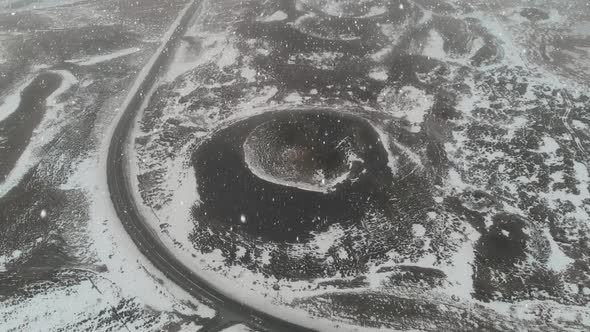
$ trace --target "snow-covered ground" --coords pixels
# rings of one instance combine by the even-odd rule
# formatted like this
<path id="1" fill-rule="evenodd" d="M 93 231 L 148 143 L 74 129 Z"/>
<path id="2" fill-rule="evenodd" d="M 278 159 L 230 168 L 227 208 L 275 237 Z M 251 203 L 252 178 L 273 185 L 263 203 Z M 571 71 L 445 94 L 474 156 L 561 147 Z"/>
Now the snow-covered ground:
<path id="1" fill-rule="evenodd" d="M 128 158 L 141 209 L 161 239 L 183 262 L 228 295 L 260 309 L 321 330 L 556 330 L 579 331 L 590 329 L 590 225 L 590 180 L 588 150 L 590 142 L 590 60 L 590 4 L 586 1 L 357 1 L 315 0 L 205 1 L 137 121 Z M 106 185 L 105 150 L 129 88 L 185 2 L 139 2 L 11 1 L 0 4 L 0 122 L 15 116 L 21 94 L 37 76 L 47 71 L 62 76 L 62 83 L 47 99 L 43 118 L 7 178 L 0 185 L 0 330 L 196 330 L 216 315 L 215 310 L 184 293 L 142 257 L 114 213 Z M 390 207 L 374 203 L 362 218 L 315 229 L 290 242 L 267 240 L 244 230 L 255 217 L 238 214 L 236 224 L 199 219 L 198 209 L 206 210 L 208 193 L 199 189 L 202 180 L 194 167 L 198 149 L 215 139 L 215 134 L 259 116 L 316 109 L 328 109 L 368 121 L 379 139 L 375 144 L 385 150 L 392 183 L 383 184 Z M 294 183 L 271 177 L 269 182 L 290 187 Z M 224 331 L 250 331 L 245 325 L 236 325 Z M 329 195 L 348 177 L 328 190 L 311 190 Z M 8 141 L 0 131 L 0 155 Z"/>
<path id="2" fill-rule="evenodd" d="M 514 3 L 497 4 L 500 8 L 489 8 L 483 3 L 452 2 L 448 3 L 400 2 L 392 22 L 377 24 L 385 34 L 377 45 L 367 44 L 363 51 L 374 63 L 357 54 L 350 32 L 339 36 L 317 13 L 298 19 L 277 6 L 253 17 L 245 8 L 228 1 L 220 3 L 204 2 L 206 15 L 196 21 L 178 58 L 191 60 L 177 62 L 157 91 L 157 103 L 150 104 L 138 124 L 135 143 L 139 192 L 149 215 L 153 216 L 154 228 L 162 227 L 161 237 L 192 267 L 225 289 L 254 303 L 253 294 L 262 294 L 260 305 L 267 308 L 280 304 L 321 315 L 331 313 L 347 323 L 369 323 L 351 313 L 359 309 L 351 304 L 335 305 L 339 301 L 365 301 L 385 295 L 392 303 L 403 294 L 417 302 L 416 288 L 425 293 L 426 302 L 448 301 L 477 318 L 474 324 L 499 324 L 500 328 L 522 324 L 543 327 L 542 315 L 549 311 L 556 328 L 574 324 L 576 329 L 589 325 L 587 273 L 582 278 L 576 264 L 585 264 L 587 252 L 579 256 L 573 250 L 587 241 L 575 234 L 587 234 L 587 160 L 583 145 L 588 136 L 582 110 L 588 107 L 588 85 L 577 77 L 564 76 L 560 69 L 536 62 L 529 45 L 523 45 L 523 27 L 531 30 L 567 24 L 564 15 L 580 15 L 574 10 L 556 5 L 545 22 L 526 18 L 528 12 Z M 429 185 L 433 204 L 429 212 L 411 217 L 412 244 L 387 249 L 386 259 L 369 260 L 361 271 L 348 276 L 341 271 L 318 273 L 301 271 L 291 277 L 278 276 L 277 243 L 256 243 L 256 263 L 250 263 L 251 245 L 242 235 L 205 249 L 207 232 L 216 237 L 216 230 L 208 229 L 199 237 L 200 221 L 193 218 L 192 207 L 201 205 L 205 193 L 199 192 L 192 164 L 193 152 L 216 132 L 234 123 L 270 111 L 333 106 L 369 118 L 378 131 L 387 133 L 381 141 L 416 165 L 409 173 L 418 172 Z M 347 232 L 337 225 L 313 235 L 308 242 L 287 245 L 286 259 L 308 254 L 334 260 L 347 260 L 350 255 L 341 244 Z M 321 38 L 343 40 L 350 51 L 324 51 L 321 46 L 307 50 L 307 44 L 284 45 L 269 32 L 249 33 L 265 25 L 276 27 L 277 22 L 312 37 L 307 42 L 321 44 Z M 360 9 L 347 2 L 297 1 L 297 8 L 346 18 L 343 9 L 356 17 L 380 15 L 383 11 L 372 2 Z M 549 163 L 538 139 L 546 135 L 564 140 L 559 145 L 572 152 Z M 384 326 L 417 327 L 420 323 L 403 321 L 385 309 L 372 314 Z M 349 68 L 348 60 L 358 66 L 351 84 L 338 86 L 325 77 Z M 569 185 L 541 182 L 540 175 L 557 178 L 564 162 L 571 165 Z M 493 247 L 515 244 L 514 252 L 506 254 L 507 267 Z M 429 269 L 411 273 L 422 282 L 398 282 L 412 267 Z M 435 287 L 423 287 L 429 272 L 443 276 Z M 567 224 L 572 237 L 561 232 L 556 224 Z M 232 24 L 222 23 L 228 16 L 242 17 Z M 307 74 L 314 78 L 302 85 L 290 84 L 305 79 Z M 197 52 L 190 53 L 193 42 L 202 46 Z M 279 66 L 298 68 L 300 76 Z M 494 322 L 493 315 L 500 315 L 505 323 Z M 279 49 L 289 54 L 275 60 Z M 564 212 L 564 201 L 574 205 Z M 418 317 L 426 323 L 432 316 Z M 355 80 L 365 74 L 370 80 Z M 256 23 L 239 25 L 252 19 Z M 551 115 L 559 119 L 549 123 Z"/>
<path id="3" fill-rule="evenodd" d="M 0 331 L 52 331 L 65 330 L 126 331 L 197 330 L 215 316 L 216 311 L 189 295 L 169 280 L 146 259 L 135 246 L 115 214 L 106 185 L 105 152 L 110 140 L 109 133 L 129 87 L 154 50 L 157 42 L 186 3 L 179 0 L 162 5 L 147 5 L 117 1 L 86 4 L 82 6 L 60 7 L 73 2 L 57 1 L 40 1 L 23 7 L 16 1 L 2 4 L 1 22 L 6 22 L 17 16 L 22 20 L 19 26 L 2 25 L 3 38 L 1 71 L 0 120 L 14 120 L 21 94 L 37 76 L 47 73 L 58 74 L 62 82 L 46 100 L 41 121 L 34 130 L 29 143 L 21 153 L 15 166 L 0 184 L 0 213 L 2 221 L 0 247 Z M 153 15 L 157 15 L 160 26 L 154 25 L 143 36 L 131 32 Z M 28 18 L 40 17 L 48 29 L 38 34 L 27 28 Z M 130 26 L 120 25 L 138 14 L 143 15 Z M 11 34 L 14 28 L 23 30 L 17 34 Z"/>

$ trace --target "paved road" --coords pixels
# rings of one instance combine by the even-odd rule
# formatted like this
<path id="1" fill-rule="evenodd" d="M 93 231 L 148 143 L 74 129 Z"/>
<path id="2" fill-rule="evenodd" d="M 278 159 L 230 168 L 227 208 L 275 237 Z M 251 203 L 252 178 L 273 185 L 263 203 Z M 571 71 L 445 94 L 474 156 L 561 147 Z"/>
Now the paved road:
<path id="1" fill-rule="evenodd" d="M 134 120 L 144 100 L 149 94 L 163 68 L 165 68 L 178 41 L 183 35 L 186 28 L 199 9 L 199 0 L 190 4 L 174 24 L 172 32 L 167 36 L 168 39 L 146 66 L 139 77 L 122 109 L 122 114 L 114 132 L 110 143 L 107 162 L 107 174 L 109 191 L 117 214 L 127 231 L 141 252 L 160 270 L 171 280 L 191 294 L 198 298 L 204 298 L 217 306 L 218 314 L 203 330 L 214 331 L 235 323 L 243 323 L 265 331 L 314 331 L 286 321 L 263 312 L 225 296 L 214 286 L 192 271 L 175 257 L 159 239 L 137 207 L 128 177 L 126 149 Z"/>

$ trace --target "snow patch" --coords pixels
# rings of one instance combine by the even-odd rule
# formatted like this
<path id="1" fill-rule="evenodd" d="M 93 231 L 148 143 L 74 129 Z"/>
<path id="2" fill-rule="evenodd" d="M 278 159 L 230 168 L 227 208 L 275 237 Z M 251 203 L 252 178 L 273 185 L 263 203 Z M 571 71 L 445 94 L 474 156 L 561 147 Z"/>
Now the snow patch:
<path id="1" fill-rule="evenodd" d="M 35 78 L 31 78 L 26 80 L 26 81 L 3 98 L 3 102 L 0 105 L 0 121 L 2 121 L 12 114 L 17 109 L 20 104 L 21 100 L 21 95 L 25 88 L 31 84 L 34 79 Z"/>
<path id="2" fill-rule="evenodd" d="M 556 153 L 560 146 L 559 145 L 552 137 L 545 136 L 547 137 L 543 137 L 543 143 L 544 144 L 539 147 L 538 152 L 543 153 L 553 154 Z"/>
<path id="3" fill-rule="evenodd" d="M 369 73 L 369 77 L 373 79 L 381 81 L 385 81 L 387 80 L 389 76 L 387 72 L 384 68 L 379 68 L 381 69 L 374 69 Z"/>
<path id="4" fill-rule="evenodd" d="M 420 237 L 424 236 L 426 234 L 426 230 L 423 225 L 417 224 L 413 224 L 412 227 L 413 232 L 415 236 Z"/>
<path id="5" fill-rule="evenodd" d="M 288 16 L 285 12 L 279 10 L 279 11 L 274 12 L 273 14 L 267 17 L 262 18 L 260 21 L 264 22 L 268 22 L 281 21 L 285 20 L 289 17 Z"/>
<path id="6" fill-rule="evenodd" d="M 545 229 L 544 234 L 549 242 L 551 250 L 551 253 L 547 263 L 547 266 L 555 271 L 560 272 L 566 269 L 570 264 L 575 261 L 563 253 L 563 252 L 559 246 L 555 241 L 550 233 L 548 229 Z"/>
<path id="7" fill-rule="evenodd" d="M 223 328 L 222 332 L 251 332 L 255 330 L 253 330 L 247 326 L 243 324 L 238 324 L 224 329 Z"/>
<path id="8" fill-rule="evenodd" d="M 255 82 L 256 80 L 257 71 L 251 68 L 242 68 L 240 73 L 243 78 L 244 78 L 249 82 Z"/>
<path id="9" fill-rule="evenodd" d="M 379 101 L 383 103 L 386 111 L 396 118 L 404 119 L 409 122 L 409 131 L 415 133 L 420 132 L 425 116 L 432 107 L 434 102 L 434 98 L 423 91 L 412 86 L 405 86 L 397 91 L 392 88 L 386 88 L 379 97 Z"/>
<path id="10" fill-rule="evenodd" d="M 290 93 L 292 94 L 287 95 L 284 99 L 285 102 L 291 103 L 300 104 L 303 100 L 302 96 L 299 93 L 295 92 Z"/>
<path id="11" fill-rule="evenodd" d="M 428 40 L 423 50 L 423 54 L 426 56 L 437 59 L 443 59 L 447 56 L 444 50 L 444 40 L 440 34 L 435 30 L 431 30 L 429 36 Z"/>
<path id="12" fill-rule="evenodd" d="M 80 66 L 90 66 L 104 62 L 109 61 L 126 56 L 133 54 L 141 50 L 135 46 L 134 48 L 129 48 L 121 50 L 111 53 L 98 56 L 89 57 L 78 59 L 67 60 L 64 62 L 76 64 Z"/>

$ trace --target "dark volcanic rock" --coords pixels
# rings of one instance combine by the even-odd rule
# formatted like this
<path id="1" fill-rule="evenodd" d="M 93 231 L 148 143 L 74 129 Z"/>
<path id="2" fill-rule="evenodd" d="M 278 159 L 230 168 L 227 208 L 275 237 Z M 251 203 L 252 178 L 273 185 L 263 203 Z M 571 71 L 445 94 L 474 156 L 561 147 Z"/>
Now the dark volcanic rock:
<path id="1" fill-rule="evenodd" d="M 534 21 L 545 20 L 549 18 L 549 14 L 542 10 L 541 9 L 529 7 L 530 8 L 524 8 L 520 11 L 520 15 L 532 21 Z"/>

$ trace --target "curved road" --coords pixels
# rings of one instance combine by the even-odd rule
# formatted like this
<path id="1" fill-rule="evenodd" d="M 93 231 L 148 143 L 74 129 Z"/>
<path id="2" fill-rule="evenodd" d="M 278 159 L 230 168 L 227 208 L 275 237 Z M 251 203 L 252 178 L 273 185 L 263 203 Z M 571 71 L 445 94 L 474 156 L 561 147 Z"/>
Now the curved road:
<path id="1" fill-rule="evenodd" d="M 122 108 L 122 113 L 112 136 L 107 157 L 107 178 L 110 195 L 117 214 L 132 239 L 142 253 L 161 271 L 171 280 L 195 297 L 205 299 L 217 306 L 217 316 L 204 326 L 203 331 L 216 331 L 236 323 L 243 323 L 253 327 L 267 331 L 313 331 L 271 315 L 232 299 L 222 293 L 214 286 L 192 271 L 175 257 L 159 239 L 158 235 L 152 230 L 145 218 L 141 214 L 134 200 L 133 189 L 127 176 L 128 172 L 126 151 L 129 141 L 129 134 L 133 126 L 135 118 L 144 101 L 149 95 L 149 91 L 153 88 L 158 77 L 169 61 L 170 55 L 174 53 L 175 47 L 189 24 L 197 13 L 200 1 L 196 0 L 190 3 L 180 15 L 168 33 L 165 41 L 140 74 L 127 99 Z"/>

